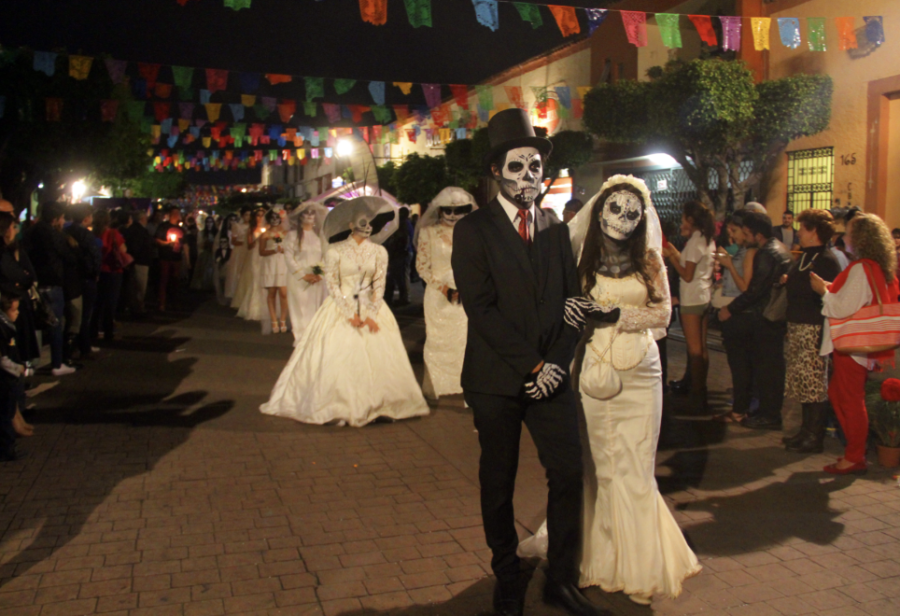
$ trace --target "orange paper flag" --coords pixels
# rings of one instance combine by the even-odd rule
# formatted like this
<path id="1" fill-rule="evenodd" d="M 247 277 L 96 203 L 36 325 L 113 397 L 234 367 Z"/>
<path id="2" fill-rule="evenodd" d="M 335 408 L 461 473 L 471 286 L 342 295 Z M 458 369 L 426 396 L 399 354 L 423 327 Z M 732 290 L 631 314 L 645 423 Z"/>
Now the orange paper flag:
<path id="1" fill-rule="evenodd" d="M 374 25 L 384 25 L 387 20 L 387 0 L 359 0 L 360 6 L 361 16 L 363 20 Z"/>
<path id="2" fill-rule="evenodd" d="M 404 95 L 409 95 L 411 91 L 412 87 L 412 82 L 393 82 L 393 85 L 401 89 Z"/>
<path id="3" fill-rule="evenodd" d="M 290 75 L 278 74 L 266 74 L 267 80 L 273 85 L 284 83 L 292 82 L 292 78 Z"/>
<path id="4" fill-rule="evenodd" d="M 565 37 L 580 33 L 580 27 L 574 7 L 567 6 L 547 5 L 553 15 L 562 34 Z"/>
<path id="5" fill-rule="evenodd" d="M 87 79 L 91 69 L 93 58 L 86 56 L 73 56 L 75 55 L 69 57 L 69 72 L 70 76 L 78 80 L 83 80 Z"/>
<path id="6" fill-rule="evenodd" d="M 525 106 L 521 86 L 504 86 L 509 102 L 515 107 L 521 108 L 525 108 Z"/>
<path id="7" fill-rule="evenodd" d="M 835 20 L 838 32 L 839 48 L 841 51 L 845 51 L 858 48 L 858 44 L 854 29 L 854 17 L 837 17 Z"/>

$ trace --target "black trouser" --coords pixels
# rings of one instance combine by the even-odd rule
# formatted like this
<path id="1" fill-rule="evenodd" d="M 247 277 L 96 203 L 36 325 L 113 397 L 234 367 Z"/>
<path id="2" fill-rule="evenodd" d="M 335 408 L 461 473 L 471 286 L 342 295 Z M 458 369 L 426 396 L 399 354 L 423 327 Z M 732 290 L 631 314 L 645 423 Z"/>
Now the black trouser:
<path id="1" fill-rule="evenodd" d="M 390 306 L 393 302 L 395 287 L 399 293 L 399 302 L 404 303 L 409 302 L 409 257 L 399 257 L 397 258 L 391 258 L 388 263 L 388 268 L 385 291 L 385 300 Z"/>
<path id="2" fill-rule="evenodd" d="M 92 343 L 91 326 L 93 314 L 97 297 L 97 281 L 93 279 L 85 279 L 82 283 L 82 318 L 77 339 L 77 343 L 82 357 L 88 356 L 91 352 Z"/>
<path id="3" fill-rule="evenodd" d="M 15 382 L 10 380 L 5 374 L 0 377 L 3 381 L 0 385 L 0 456 L 8 456 L 15 451 L 15 446 L 16 434 L 12 424 L 16 409 L 17 399 L 18 397 Z"/>
<path id="4" fill-rule="evenodd" d="M 733 315 L 721 324 L 721 328 L 728 362 L 732 376 L 734 402 L 732 407 L 734 412 L 738 414 L 748 414 L 753 394 L 755 350 L 754 330 L 760 317 L 745 313 L 739 313 Z"/>
<path id="5" fill-rule="evenodd" d="M 519 559 L 516 553 L 518 542 L 513 507 L 513 497 L 519 457 L 519 449 L 522 421 L 526 424 L 538 451 L 540 460 L 546 471 L 549 490 L 547 517 L 549 537 L 548 559 L 550 576 L 560 583 L 577 583 L 580 552 L 583 482 L 581 450 L 574 393 L 567 389 L 547 401 L 536 402 L 524 397 L 512 397 L 466 392 L 465 399 L 472 409 L 481 447 L 479 474 L 483 523 L 487 542 L 493 553 L 491 566 L 498 579 L 509 582 L 518 576 Z"/>
<path id="6" fill-rule="evenodd" d="M 763 417 L 780 421 L 784 397 L 786 366 L 784 354 L 784 345 L 786 329 L 786 322 L 774 323 L 764 318 L 759 317 L 754 327 L 753 349 L 760 403 L 759 413 Z"/>

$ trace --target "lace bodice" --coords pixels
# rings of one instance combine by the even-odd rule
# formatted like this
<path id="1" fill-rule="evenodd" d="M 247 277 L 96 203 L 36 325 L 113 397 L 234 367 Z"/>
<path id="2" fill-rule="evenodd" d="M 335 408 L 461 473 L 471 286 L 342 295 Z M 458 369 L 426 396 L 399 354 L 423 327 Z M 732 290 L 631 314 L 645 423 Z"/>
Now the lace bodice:
<path id="1" fill-rule="evenodd" d="M 323 254 L 323 244 L 319 236 L 314 232 L 306 232 L 303 236 L 302 245 L 298 245 L 298 235 L 301 231 L 293 230 L 288 233 L 284 243 L 285 255 L 289 273 L 291 275 L 302 277 L 304 275 L 312 273 L 311 268 L 315 265 L 322 262 Z"/>
<path id="2" fill-rule="evenodd" d="M 425 228 L 420 233 L 417 248 L 416 269 L 421 278 L 429 285 L 434 285 L 438 287 L 445 285 L 455 289 L 456 287 L 451 264 L 453 228 L 442 224 L 437 224 Z"/>
<path id="3" fill-rule="evenodd" d="M 238 247 L 234 243 L 235 240 L 242 242 L 244 248 L 246 246 L 247 236 L 249 228 L 250 227 L 242 222 L 233 222 L 229 231 L 230 246 L 234 249 Z"/>
<path id="4" fill-rule="evenodd" d="M 358 314 L 361 320 L 376 316 L 383 302 L 388 259 L 387 252 L 383 247 L 366 240 L 359 245 L 353 237 L 330 246 L 325 255 L 324 274 L 329 293 L 343 314 L 349 319 Z"/>
<path id="5" fill-rule="evenodd" d="M 603 355 L 603 361 L 611 361 L 617 370 L 629 370 L 643 359 L 649 344 L 665 333 L 653 330 L 663 330 L 668 326 L 671 313 L 671 298 L 665 268 L 659 255 L 652 251 L 649 255 L 650 268 L 653 273 L 653 290 L 662 301 L 647 306 L 648 292 L 642 280 L 635 275 L 617 279 L 598 275 L 590 296 L 606 310 L 620 308 L 620 317 L 615 326 L 601 327 L 594 331 L 588 346 L 596 355 Z M 611 346 L 611 353 L 605 351 Z"/>

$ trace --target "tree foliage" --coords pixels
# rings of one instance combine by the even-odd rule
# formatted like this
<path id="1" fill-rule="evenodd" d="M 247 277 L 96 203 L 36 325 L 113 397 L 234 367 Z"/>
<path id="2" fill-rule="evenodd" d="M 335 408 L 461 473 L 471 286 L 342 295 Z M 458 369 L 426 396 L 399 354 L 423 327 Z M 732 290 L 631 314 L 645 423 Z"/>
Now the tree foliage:
<path id="1" fill-rule="evenodd" d="M 668 153 L 682 166 L 704 202 L 721 215 L 725 211 L 731 189 L 735 208 L 742 206 L 745 192 L 758 181 L 792 140 L 826 130 L 830 120 L 833 85 L 830 76 L 800 75 L 754 84 L 752 73 L 743 62 L 706 59 L 687 62 L 674 62 L 648 72 L 651 78 L 648 82 L 624 81 L 596 86 L 585 98 L 584 123 L 588 130 L 599 137 L 614 142 L 651 144 Z M 744 161 L 751 163 L 749 173 L 741 173 Z"/>
<path id="2" fill-rule="evenodd" d="M 590 161 L 593 153 L 593 140 L 590 134 L 585 132 L 568 130 L 557 133 L 549 138 L 553 145 L 553 150 L 546 165 L 545 172 L 545 179 L 551 180 L 547 190 L 538 197 L 538 205 L 561 174 L 562 169 L 574 169 L 583 165 Z"/>
<path id="3" fill-rule="evenodd" d="M 487 129 L 476 130 L 472 138 L 454 141 L 448 144 L 445 150 L 445 158 L 448 171 L 448 185 L 458 186 L 471 193 L 475 192 L 485 175 L 483 159 L 490 149 Z"/>
<path id="4" fill-rule="evenodd" d="M 4 117 L 0 120 L 0 190 L 20 209 L 28 203 L 31 193 L 43 182 L 42 199 L 56 199 L 64 183 L 74 178 L 91 177 L 106 183 L 117 184 L 138 176 L 150 165 L 149 138 L 134 122 L 129 121 L 123 108 L 130 95 L 127 89 L 113 84 L 98 58 L 87 80 L 76 80 L 68 75 L 66 55 L 58 56 L 56 73 L 51 77 L 33 69 L 31 52 L 21 50 L 0 52 L 0 94 L 6 97 Z M 108 99 L 120 100 L 119 114 L 115 122 L 101 122 L 100 102 Z M 46 102 L 48 98 L 61 98 L 63 106 L 60 121 L 47 121 Z"/>
<path id="5" fill-rule="evenodd" d="M 409 204 L 417 204 L 427 205 L 444 188 L 448 185 L 448 177 L 444 157 L 421 156 L 416 153 L 411 153 L 406 160 L 394 173 L 396 191 L 395 195 L 399 201 Z"/>

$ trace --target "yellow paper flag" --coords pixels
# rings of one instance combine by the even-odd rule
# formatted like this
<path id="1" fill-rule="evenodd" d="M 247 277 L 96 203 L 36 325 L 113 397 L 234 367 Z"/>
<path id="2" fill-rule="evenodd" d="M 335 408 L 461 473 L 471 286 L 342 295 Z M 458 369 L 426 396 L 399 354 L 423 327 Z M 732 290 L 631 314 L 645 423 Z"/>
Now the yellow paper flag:
<path id="1" fill-rule="evenodd" d="M 219 120 L 221 109 L 221 103 L 206 103 L 204 106 L 206 109 L 209 122 L 213 123 Z"/>
<path id="2" fill-rule="evenodd" d="M 93 58 L 86 56 L 73 56 L 69 56 L 69 72 L 70 76 L 78 80 L 83 80 L 87 79 L 91 69 Z"/>
<path id="3" fill-rule="evenodd" d="M 256 102 L 256 95 L 241 94 L 241 99 L 242 105 L 246 107 L 253 107 Z"/>
<path id="4" fill-rule="evenodd" d="M 770 49 L 770 32 L 771 18 L 766 18 L 755 17 L 751 19 L 751 26 L 754 42 L 754 46 L 757 51 L 766 50 Z"/>
<path id="5" fill-rule="evenodd" d="M 397 87 L 402 91 L 404 95 L 409 95 L 411 91 L 413 84 L 410 82 L 393 82 L 393 85 Z"/>
<path id="6" fill-rule="evenodd" d="M 209 148 L 211 143 L 211 137 L 202 137 L 202 141 L 204 148 Z"/>
<path id="7" fill-rule="evenodd" d="M 589 85 L 588 87 L 577 87 L 578 97 L 582 99 L 583 100 L 588 92 L 592 89 Z"/>
<path id="8" fill-rule="evenodd" d="M 178 122 L 179 129 L 182 133 L 188 130 L 190 126 L 191 122 L 190 120 L 186 119 L 179 119 Z"/>
<path id="9" fill-rule="evenodd" d="M 301 148 L 297 149 L 297 156 L 298 160 L 304 160 L 306 157 L 305 149 L 304 148 Z"/>

